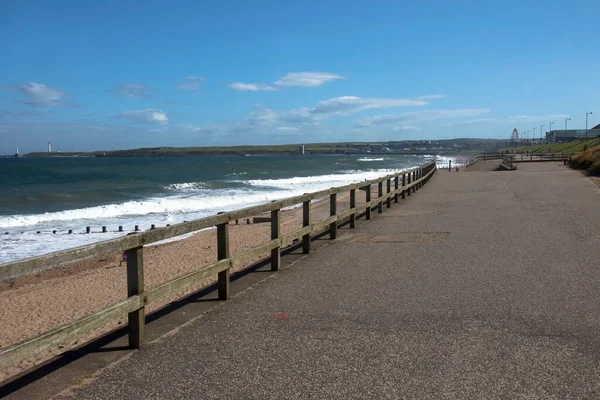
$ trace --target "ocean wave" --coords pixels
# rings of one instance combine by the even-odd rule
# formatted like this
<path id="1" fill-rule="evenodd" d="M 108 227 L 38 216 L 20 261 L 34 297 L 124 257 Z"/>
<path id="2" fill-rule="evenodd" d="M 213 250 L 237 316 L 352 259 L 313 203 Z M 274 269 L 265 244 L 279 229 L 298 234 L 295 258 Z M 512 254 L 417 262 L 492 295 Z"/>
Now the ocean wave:
<path id="1" fill-rule="evenodd" d="M 172 184 L 165 186 L 166 189 L 175 190 L 185 190 L 194 189 L 192 190 L 206 188 L 208 183 L 204 182 L 189 182 L 187 183 L 178 183 Z"/>
<path id="2" fill-rule="evenodd" d="M 87 223 L 101 221 L 128 219 L 147 219 L 151 216 L 178 215 L 184 214 L 209 215 L 218 212 L 231 210 L 298 195 L 376 178 L 390 173 L 395 170 L 384 170 L 362 171 L 350 174 L 336 174 L 278 179 L 263 179 L 244 181 L 238 181 L 239 188 L 205 188 L 202 182 L 195 182 L 170 185 L 174 189 L 182 191 L 171 196 L 150 198 L 138 201 L 133 201 L 39 214 L 20 214 L 0 217 L 0 228 L 17 228 L 70 223 L 75 222 L 82 226 Z M 200 187 L 204 190 L 194 191 Z M 186 191 L 193 190 L 192 194 Z"/>
<path id="3" fill-rule="evenodd" d="M 363 162 L 383 161 L 384 161 L 384 159 L 383 157 L 379 158 L 376 158 L 362 157 L 363 158 L 359 158 L 358 161 Z"/>
<path id="4" fill-rule="evenodd" d="M 304 193 L 326 189 L 337 186 L 341 186 L 361 181 L 374 179 L 399 170 L 391 169 L 379 169 L 367 171 L 348 171 L 352 173 L 343 173 L 323 175 L 303 177 L 297 177 L 281 179 L 267 179 L 249 180 L 245 182 L 251 186 L 277 188 L 291 190 L 302 189 Z"/>
<path id="5" fill-rule="evenodd" d="M 237 206 L 242 207 L 248 204 L 272 200 L 276 193 L 262 192 L 249 193 L 241 191 L 220 191 L 210 191 L 200 196 L 187 197 L 175 196 L 160 198 L 152 198 L 141 201 L 129 201 L 116 204 L 112 204 L 33 215 L 15 215 L 0 217 L 0 228 L 31 227 L 39 224 L 67 222 L 77 220 L 81 221 L 104 220 L 124 217 L 145 216 L 153 214 L 180 214 L 200 212 L 210 213 L 220 211 Z"/>
<path id="6" fill-rule="evenodd" d="M 463 165 L 464 164 L 457 162 L 456 157 L 440 156 L 439 155 L 435 157 L 435 161 L 438 168 L 448 167 L 450 161 L 451 162 L 453 167 L 458 167 Z"/>

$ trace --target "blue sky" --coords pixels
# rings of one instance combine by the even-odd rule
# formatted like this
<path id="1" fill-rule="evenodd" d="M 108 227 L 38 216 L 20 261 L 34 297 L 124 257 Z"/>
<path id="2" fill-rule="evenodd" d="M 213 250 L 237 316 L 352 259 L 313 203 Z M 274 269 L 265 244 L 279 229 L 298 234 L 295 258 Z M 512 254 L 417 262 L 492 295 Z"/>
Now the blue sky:
<path id="1" fill-rule="evenodd" d="M 594 111 L 589 126 L 600 123 L 600 32 L 597 27 L 599 1 L 299 1 L 50 1 L 0 1 L 0 154 L 12 153 L 17 145 L 23 152 L 44 150 L 49 140 L 62 151 L 163 146 L 188 146 L 420 139 L 467 137 L 509 138 L 512 129 L 540 131 L 541 123 L 563 129 L 565 118 L 570 117 L 569 127 L 584 128 L 586 111 Z"/>

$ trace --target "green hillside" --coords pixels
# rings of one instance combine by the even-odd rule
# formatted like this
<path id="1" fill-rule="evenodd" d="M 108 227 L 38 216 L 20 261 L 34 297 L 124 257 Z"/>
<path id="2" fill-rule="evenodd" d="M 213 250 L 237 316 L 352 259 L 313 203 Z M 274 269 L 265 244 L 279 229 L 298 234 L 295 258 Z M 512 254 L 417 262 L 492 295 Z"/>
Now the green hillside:
<path id="1" fill-rule="evenodd" d="M 584 150 L 584 147 L 590 148 L 600 144 L 600 139 L 594 138 L 586 141 L 582 141 L 566 143 L 545 144 L 526 146 L 512 147 L 500 149 L 500 151 L 507 151 L 513 153 L 558 153 L 573 154 L 578 153 Z"/>

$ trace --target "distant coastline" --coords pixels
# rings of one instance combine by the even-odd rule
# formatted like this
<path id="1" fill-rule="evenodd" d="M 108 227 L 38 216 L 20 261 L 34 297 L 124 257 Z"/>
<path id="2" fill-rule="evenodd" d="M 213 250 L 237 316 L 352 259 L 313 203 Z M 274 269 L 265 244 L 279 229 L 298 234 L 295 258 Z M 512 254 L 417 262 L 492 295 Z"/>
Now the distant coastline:
<path id="1" fill-rule="evenodd" d="M 102 151 L 80 152 L 32 152 L 25 154 L 21 154 L 19 158 L 38 157 L 160 157 L 211 156 L 246 156 L 269 155 L 302 155 L 302 147 L 304 147 L 304 154 L 319 155 L 424 155 L 431 154 L 442 155 L 479 152 L 496 148 L 503 142 L 496 139 L 466 139 L 461 139 L 385 142 L 366 142 L 358 143 L 354 142 L 295 145 L 234 146 L 194 147 L 163 147 Z M 10 158 L 15 156 L 6 155 L 2 157 Z"/>

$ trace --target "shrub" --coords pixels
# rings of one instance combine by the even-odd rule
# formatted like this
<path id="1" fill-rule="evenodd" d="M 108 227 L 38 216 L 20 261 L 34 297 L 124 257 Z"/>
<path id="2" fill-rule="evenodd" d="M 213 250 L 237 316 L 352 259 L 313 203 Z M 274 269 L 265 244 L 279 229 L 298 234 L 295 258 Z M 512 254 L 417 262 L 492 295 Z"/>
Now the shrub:
<path id="1" fill-rule="evenodd" d="M 600 176 L 600 158 L 598 158 L 588 169 L 589 174 L 592 175 L 596 175 Z"/>
<path id="2" fill-rule="evenodd" d="M 570 164 L 572 168 L 579 169 L 586 169 L 592 173 L 591 170 L 593 165 L 600 161 L 600 145 L 590 148 L 573 156 Z M 594 171 L 595 171 L 597 167 L 594 167 Z"/>

